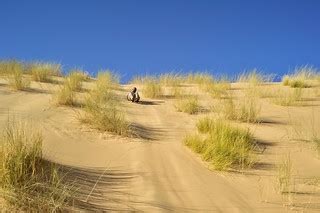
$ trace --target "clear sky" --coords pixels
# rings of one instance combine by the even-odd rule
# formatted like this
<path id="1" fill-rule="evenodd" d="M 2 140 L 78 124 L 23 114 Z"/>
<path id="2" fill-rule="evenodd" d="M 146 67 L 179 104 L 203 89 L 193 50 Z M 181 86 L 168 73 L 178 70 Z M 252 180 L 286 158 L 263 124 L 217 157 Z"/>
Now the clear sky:
<path id="1" fill-rule="evenodd" d="M 320 0 L 194 0 L 70 0 L 0 0 L 0 59 L 14 58 L 24 60 L 41 60 L 59 62 L 63 64 L 65 70 L 74 67 L 80 67 L 93 73 L 100 69 L 108 68 L 116 71 L 126 80 L 134 75 L 170 71 L 206 70 L 218 75 L 225 74 L 235 74 L 248 69 L 257 68 L 269 73 L 283 74 L 298 66 L 308 64 L 320 67 Z"/>

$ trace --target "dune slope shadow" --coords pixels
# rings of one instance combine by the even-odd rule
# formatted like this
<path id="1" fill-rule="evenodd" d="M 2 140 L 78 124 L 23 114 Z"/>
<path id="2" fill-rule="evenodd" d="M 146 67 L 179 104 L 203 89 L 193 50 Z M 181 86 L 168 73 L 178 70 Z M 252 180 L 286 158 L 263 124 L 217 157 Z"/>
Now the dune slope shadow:
<path id="1" fill-rule="evenodd" d="M 137 123 L 132 123 L 130 126 L 130 130 L 133 137 L 142 138 L 142 139 L 151 140 L 156 140 L 162 136 L 162 135 L 166 133 L 162 130 L 158 128 L 147 127 Z"/>
<path id="2" fill-rule="evenodd" d="M 73 197 L 69 205 L 70 210 L 91 211 L 129 211 L 136 211 L 129 201 L 130 194 L 128 192 L 130 181 L 137 176 L 136 175 L 118 170 L 114 170 L 107 168 L 83 168 L 59 165 L 59 171 L 64 176 L 63 180 L 66 185 L 72 185 L 75 190 Z"/>

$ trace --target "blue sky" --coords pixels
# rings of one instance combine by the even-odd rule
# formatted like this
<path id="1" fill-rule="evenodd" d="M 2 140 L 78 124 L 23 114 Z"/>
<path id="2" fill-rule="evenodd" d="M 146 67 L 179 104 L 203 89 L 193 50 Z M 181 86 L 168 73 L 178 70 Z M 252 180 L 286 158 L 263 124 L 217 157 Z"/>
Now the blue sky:
<path id="1" fill-rule="evenodd" d="M 320 67 L 320 1 L 314 0 L 240 0 L 163 0 L 159 1 L 145 0 L 53 0 L 49 1 L 39 0 L 0 0 L 0 59 L 14 58 L 22 60 L 41 60 L 59 62 L 63 64 L 65 70 L 75 67 L 80 67 L 93 73 L 100 69 L 108 68 L 116 71 L 126 80 L 135 75 L 157 73 L 171 71 L 207 70 L 216 75 L 231 75 L 253 68 L 257 68 L 269 73 L 283 74 L 298 66 L 308 64 Z"/>

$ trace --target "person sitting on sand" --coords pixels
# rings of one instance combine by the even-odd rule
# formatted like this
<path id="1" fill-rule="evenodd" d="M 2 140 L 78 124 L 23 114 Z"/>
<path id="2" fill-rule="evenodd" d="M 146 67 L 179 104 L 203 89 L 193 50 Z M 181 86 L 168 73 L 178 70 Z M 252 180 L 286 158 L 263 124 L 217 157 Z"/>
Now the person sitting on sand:
<path id="1" fill-rule="evenodd" d="M 140 98 L 139 94 L 136 87 L 132 87 L 134 88 L 131 90 L 132 91 L 128 93 L 127 98 L 128 101 L 137 102 L 139 102 Z"/>

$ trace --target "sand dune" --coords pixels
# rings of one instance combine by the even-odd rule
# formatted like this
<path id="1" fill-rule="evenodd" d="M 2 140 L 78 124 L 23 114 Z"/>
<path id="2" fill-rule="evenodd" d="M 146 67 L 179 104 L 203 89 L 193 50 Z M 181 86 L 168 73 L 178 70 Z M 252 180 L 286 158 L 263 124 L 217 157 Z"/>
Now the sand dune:
<path id="1" fill-rule="evenodd" d="M 3 126 L 6 121 L 8 114 L 31 120 L 41 127 L 44 135 L 44 142 L 43 146 L 45 157 L 62 165 L 68 174 L 77 177 L 82 194 L 74 208 L 93 210 L 116 210 L 158 212 L 172 211 L 177 212 L 274 212 L 295 211 L 316 212 L 320 210 L 320 190 L 318 186 L 312 186 L 307 184 L 309 180 L 320 177 L 320 162 L 315 151 L 310 143 L 291 140 L 294 132 L 292 124 L 299 121 L 302 127 L 308 128 L 308 122 L 314 117 L 315 126 L 320 127 L 320 99 L 308 100 L 309 106 L 289 107 L 276 106 L 263 99 L 260 100 L 262 105 L 261 120 L 259 124 L 239 124 L 237 125 L 249 127 L 260 145 L 261 153 L 257 153 L 258 162 L 253 168 L 238 172 L 220 172 L 209 169 L 207 164 L 202 161 L 198 155 L 192 152 L 182 144 L 182 140 L 185 135 L 195 130 L 195 121 L 205 113 L 194 115 L 177 112 L 174 108 L 172 99 L 147 99 L 142 97 L 142 102 L 136 104 L 125 101 L 125 94 L 132 85 L 122 85 L 123 90 L 118 92 L 123 98 L 123 106 L 136 133 L 136 137 L 124 137 L 97 131 L 79 122 L 77 118 L 78 108 L 60 107 L 55 107 L 50 104 L 51 92 L 57 85 L 33 83 L 31 91 L 17 92 L 12 92 L 5 86 L 0 86 L 0 125 Z M 276 191 L 277 164 L 281 161 L 281 157 L 290 152 L 294 170 L 294 175 L 296 182 L 296 193 L 290 195 L 289 201 Z M 200 101 L 205 104 L 207 100 L 205 95 L 200 95 Z M 295 205 L 286 206 L 290 201 Z M 235 83 L 232 88 L 238 88 Z"/>

